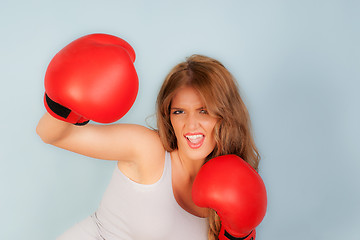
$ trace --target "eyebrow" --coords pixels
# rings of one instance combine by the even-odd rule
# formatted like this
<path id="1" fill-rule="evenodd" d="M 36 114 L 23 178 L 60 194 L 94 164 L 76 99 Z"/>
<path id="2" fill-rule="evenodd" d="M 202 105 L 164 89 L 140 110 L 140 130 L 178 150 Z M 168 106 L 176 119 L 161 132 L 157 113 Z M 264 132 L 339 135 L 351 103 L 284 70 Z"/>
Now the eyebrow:
<path id="1" fill-rule="evenodd" d="M 204 106 L 201 107 L 197 108 L 195 109 L 197 110 L 208 109 Z M 172 110 L 173 108 L 174 110 L 177 109 L 183 109 L 185 108 L 177 107 L 173 107 L 169 108 Z"/>

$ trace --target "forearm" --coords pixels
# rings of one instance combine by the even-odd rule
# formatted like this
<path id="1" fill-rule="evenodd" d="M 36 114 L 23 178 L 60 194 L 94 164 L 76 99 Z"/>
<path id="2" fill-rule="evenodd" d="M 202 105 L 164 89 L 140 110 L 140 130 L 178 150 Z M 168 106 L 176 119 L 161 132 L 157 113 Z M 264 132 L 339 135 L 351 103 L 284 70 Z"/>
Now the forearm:
<path id="1" fill-rule="evenodd" d="M 37 133 L 44 142 L 49 144 L 53 144 L 57 141 L 64 137 L 70 131 L 73 126 L 73 124 L 62 121 L 57 119 L 53 117 L 48 113 L 45 113 L 39 121 L 36 130 Z"/>

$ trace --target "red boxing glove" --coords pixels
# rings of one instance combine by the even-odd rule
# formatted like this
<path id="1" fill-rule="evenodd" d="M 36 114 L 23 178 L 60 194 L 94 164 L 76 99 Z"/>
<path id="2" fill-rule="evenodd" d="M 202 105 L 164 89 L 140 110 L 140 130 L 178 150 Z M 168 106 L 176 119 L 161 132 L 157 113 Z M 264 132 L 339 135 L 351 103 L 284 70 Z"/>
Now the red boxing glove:
<path id="1" fill-rule="evenodd" d="M 260 224 L 266 213 L 267 199 L 265 186 L 259 174 L 246 162 L 236 155 L 223 155 L 210 160 L 202 166 L 195 179 L 192 189 L 192 198 L 195 204 L 201 207 L 211 208 L 216 211 L 220 218 L 222 226 L 219 236 L 219 240 L 237 239 L 255 239 L 255 228 Z"/>
<path id="2" fill-rule="evenodd" d="M 73 41 L 56 54 L 49 64 L 45 76 L 45 96 L 44 100 L 47 111 L 53 116 L 61 120 L 79 125 L 85 124 L 90 120 L 101 123 L 110 123 L 118 120 L 127 113 L 133 104 L 136 98 L 139 84 L 137 74 L 133 63 L 135 60 L 135 53 L 132 47 L 124 40 L 115 36 L 104 34 L 90 34 Z"/>

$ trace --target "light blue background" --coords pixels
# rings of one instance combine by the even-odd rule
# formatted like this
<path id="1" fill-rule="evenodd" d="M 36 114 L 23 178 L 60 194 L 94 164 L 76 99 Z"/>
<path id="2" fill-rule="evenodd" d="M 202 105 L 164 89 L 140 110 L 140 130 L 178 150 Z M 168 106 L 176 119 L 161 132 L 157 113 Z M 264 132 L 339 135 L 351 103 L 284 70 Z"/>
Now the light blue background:
<path id="1" fill-rule="evenodd" d="M 72 40 L 89 33 L 102 32 L 121 36 L 132 44 L 137 54 L 136 66 L 140 80 L 139 94 L 133 109 L 120 121 L 146 125 L 146 118 L 153 114 L 155 100 L 160 84 L 171 67 L 191 54 L 200 53 L 219 59 L 227 66 L 237 79 L 251 116 L 256 142 L 262 155 L 260 171 L 268 190 L 268 213 L 258 229 L 258 240 L 343 239 L 352 240 L 359 239 L 360 213 L 360 154 L 359 141 L 360 129 L 359 96 L 360 58 L 359 43 L 360 3 L 355 0 L 280 0 L 164 1 L 149 0 L 115 1 L 74 0 L 52 1 L 16 1 L 4 0 L 0 7 L 0 76 L 1 80 L 0 97 L 1 108 L 0 143 L 0 240 L 15 239 L 40 240 L 53 239 L 75 223 L 95 211 L 111 176 L 115 163 L 88 158 L 43 144 L 35 132 L 36 124 L 44 112 L 42 100 L 44 90 L 43 79 L 47 65 L 56 52 Z M 154 123 L 151 117 L 147 121 Z"/>

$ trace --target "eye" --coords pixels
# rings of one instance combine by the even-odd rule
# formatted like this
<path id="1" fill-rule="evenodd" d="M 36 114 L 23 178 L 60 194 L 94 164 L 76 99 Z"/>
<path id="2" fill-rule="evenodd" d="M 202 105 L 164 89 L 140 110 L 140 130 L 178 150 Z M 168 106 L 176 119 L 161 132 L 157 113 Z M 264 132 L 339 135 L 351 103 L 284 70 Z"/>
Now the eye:
<path id="1" fill-rule="evenodd" d="M 208 114 L 208 111 L 205 109 L 201 109 L 200 112 L 202 114 Z"/>
<path id="2" fill-rule="evenodd" d="M 172 113 L 173 114 L 177 115 L 180 114 L 184 113 L 184 111 L 182 110 L 173 110 Z"/>

